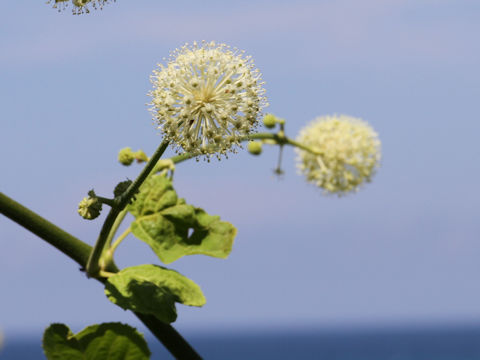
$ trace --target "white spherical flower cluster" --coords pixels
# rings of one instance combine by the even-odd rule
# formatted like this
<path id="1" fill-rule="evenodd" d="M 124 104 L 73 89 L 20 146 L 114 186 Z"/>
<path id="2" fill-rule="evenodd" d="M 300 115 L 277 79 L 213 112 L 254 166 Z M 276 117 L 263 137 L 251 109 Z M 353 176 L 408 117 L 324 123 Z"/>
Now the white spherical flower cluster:
<path id="1" fill-rule="evenodd" d="M 365 182 L 369 182 L 379 164 L 381 158 L 380 143 L 377 133 L 365 122 L 359 119 L 343 115 L 338 116 L 325 116 L 314 119 L 311 123 L 301 130 L 297 140 L 300 143 L 313 150 L 316 154 L 297 148 L 297 155 L 298 168 L 308 181 L 324 189 L 326 193 L 334 193 L 342 195 L 352 191 L 357 191 L 359 186 Z"/>
<path id="2" fill-rule="evenodd" d="M 177 149 L 196 154 L 224 154 L 228 151 L 235 151 L 235 145 L 239 145 L 242 136 L 249 134 L 256 126 L 262 110 L 266 105 L 265 92 L 259 71 L 254 66 L 252 59 L 237 49 L 232 49 L 226 45 L 213 42 L 199 44 L 195 42 L 191 46 L 187 44 L 173 52 L 166 66 L 160 65 L 151 78 L 154 88 L 149 94 L 152 98 L 151 111 L 164 138 L 173 142 Z"/>
<path id="3" fill-rule="evenodd" d="M 74 15 L 75 14 L 77 15 L 85 13 L 89 13 L 89 4 L 94 9 L 102 9 L 104 5 L 110 1 L 114 2 L 117 0 L 50 0 L 46 3 L 53 3 L 53 8 L 57 9 L 60 11 L 64 10 L 68 5 L 69 2 L 71 2 L 73 6 L 72 10 Z"/>

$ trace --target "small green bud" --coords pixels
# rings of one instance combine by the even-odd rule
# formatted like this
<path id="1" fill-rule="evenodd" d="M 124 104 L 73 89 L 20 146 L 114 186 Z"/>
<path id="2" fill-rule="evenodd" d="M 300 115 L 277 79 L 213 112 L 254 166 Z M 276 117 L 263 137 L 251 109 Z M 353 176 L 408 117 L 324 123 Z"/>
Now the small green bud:
<path id="1" fill-rule="evenodd" d="M 88 194 L 89 196 L 82 199 L 78 206 L 78 211 L 79 215 L 85 219 L 89 220 L 93 220 L 99 216 L 102 209 L 102 204 L 96 196 L 92 189 Z"/>
<path id="2" fill-rule="evenodd" d="M 147 162 L 149 159 L 147 155 L 146 155 L 144 151 L 140 150 L 139 150 L 133 154 L 138 163 L 145 162 Z"/>
<path id="3" fill-rule="evenodd" d="M 277 122 L 277 118 L 272 114 L 268 114 L 264 117 L 263 122 L 264 126 L 270 129 L 274 128 Z"/>
<path id="4" fill-rule="evenodd" d="M 128 188 L 132 182 L 131 180 L 128 180 L 118 183 L 113 192 L 114 192 L 114 196 L 117 197 L 121 196 Z"/>
<path id="5" fill-rule="evenodd" d="M 258 141 L 251 141 L 248 143 L 248 147 L 247 147 L 249 152 L 254 155 L 260 155 L 262 151 L 262 143 Z"/>
<path id="6" fill-rule="evenodd" d="M 135 154 L 130 147 L 126 147 L 126 148 L 121 149 L 118 154 L 118 161 L 122 164 L 126 166 L 127 166 L 131 165 L 135 158 Z"/>

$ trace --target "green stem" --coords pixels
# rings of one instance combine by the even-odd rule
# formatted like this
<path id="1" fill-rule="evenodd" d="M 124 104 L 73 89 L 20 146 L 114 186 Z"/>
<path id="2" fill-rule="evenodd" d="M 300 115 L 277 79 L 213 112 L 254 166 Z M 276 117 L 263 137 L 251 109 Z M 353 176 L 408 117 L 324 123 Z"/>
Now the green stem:
<path id="1" fill-rule="evenodd" d="M 87 262 L 86 271 L 88 277 L 96 277 L 100 270 L 100 266 L 99 261 L 103 252 L 103 249 L 111 229 L 117 217 L 120 212 L 117 208 L 112 208 L 108 214 L 102 227 L 100 234 Z"/>
<path id="2" fill-rule="evenodd" d="M 108 250 L 109 251 L 112 253 L 112 257 L 116 249 L 119 245 L 131 232 L 131 228 L 129 226 L 115 241 Z"/>
<path id="3" fill-rule="evenodd" d="M 309 147 L 296 141 L 288 138 L 286 144 L 289 145 L 296 147 L 311 153 L 315 155 L 322 156 L 323 154 L 322 152 L 316 151 Z"/>
<path id="4" fill-rule="evenodd" d="M 4 215 L 39 237 L 56 248 L 76 262 L 85 269 L 92 247 L 56 226 L 52 223 L 0 192 L 0 213 Z M 152 333 L 170 352 L 177 359 L 202 359 L 191 346 L 171 325 L 163 323 L 153 316 L 134 312 L 138 319 L 143 322 Z M 107 270 L 113 273 L 118 271 L 117 267 L 112 267 Z M 96 279 L 103 283 L 107 280 L 104 278 Z"/>
<path id="5" fill-rule="evenodd" d="M 128 212 L 126 208 L 120 212 L 117 217 L 111 229 L 106 241 L 105 248 L 109 248 L 118 229 Z"/>
<path id="6" fill-rule="evenodd" d="M 169 159 L 175 164 L 180 163 L 184 161 L 192 158 L 197 156 L 191 153 L 183 153 L 185 154 L 176 155 Z"/>
<path id="7" fill-rule="evenodd" d="M 119 214 L 127 205 L 138 190 L 141 185 L 146 179 L 166 149 L 169 142 L 164 140 L 149 160 L 139 175 L 136 179 L 118 199 L 117 197 L 115 207 L 112 207 L 106 218 L 91 254 L 88 260 L 86 269 L 88 277 L 93 277 L 97 276 L 100 269 L 99 261 L 111 230 Z"/>
<path id="8" fill-rule="evenodd" d="M 115 275 L 116 273 L 109 272 L 102 270 L 100 270 L 99 273 L 100 276 L 104 278 L 105 278 L 109 279 L 108 278 Z"/>
<path id="9" fill-rule="evenodd" d="M 311 148 L 294 140 L 293 140 L 282 134 L 282 135 L 271 133 L 258 133 L 256 134 L 252 134 L 242 138 L 242 141 L 253 140 L 273 140 L 279 145 L 288 145 L 296 147 L 311 153 L 315 155 L 321 155 L 323 154 Z"/>
<path id="10" fill-rule="evenodd" d="M 117 206 L 120 210 L 120 211 L 124 209 L 134 195 L 153 169 L 156 164 L 163 154 L 168 146 L 169 141 L 164 140 L 160 145 L 152 156 L 146 164 L 142 171 L 136 179 L 127 189 L 124 194 L 121 195 L 120 200 Z"/>
<path id="11" fill-rule="evenodd" d="M 109 206 L 112 207 L 115 205 L 114 200 L 112 199 L 105 198 L 100 196 L 96 196 L 96 197 L 100 202 Z"/>
<path id="12" fill-rule="evenodd" d="M 0 213 L 37 235 L 84 267 L 91 251 L 91 246 L 64 231 L 47 220 L 0 192 Z"/>
<path id="13" fill-rule="evenodd" d="M 182 336 L 171 325 L 161 322 L 152 315 L 136 313 L 134 314 L 146 325 L 159 341 L 161 341 L 164 345 L 176 359 L 183 360 L 202 360 L 200 356 Z"/>
<path id="14" fill-rule="evenodd" d="M 278 175 L 283 175 L 284 172 L 283 172 L 281 168 L 282 160 L 283 150 L 284 146 L 282 143 L 279 147 L 279 153 L 277 165 L 277 169 L 276 167 L 275 172 Z"/>

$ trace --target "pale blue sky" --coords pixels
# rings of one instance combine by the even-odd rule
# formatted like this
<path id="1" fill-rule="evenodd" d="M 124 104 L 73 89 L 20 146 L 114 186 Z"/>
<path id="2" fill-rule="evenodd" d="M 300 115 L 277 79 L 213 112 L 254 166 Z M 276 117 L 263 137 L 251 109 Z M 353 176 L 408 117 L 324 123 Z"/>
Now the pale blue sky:
<path id="1" fill-rule="evenodd" d="M 188 257 L 170 265 L 201 285 L 209 302 L 203 309 L 179 307 L 179 330 L 284 326 L 320 326 L 362 324 L 395 324 L 408 322 L 480 321 L 480 228 L 478 212 L 480 167 L 478 160 L 480 77 L 480 3 L 476 1 L 406 1 L 402 0 L 286 1 L 174 1 L 120 0 L 89 16 L 72 16 L 69 11 L 59 14 L 41 1 L 4 1 L 0 3 L 0 89 L 1 117 L 0 148 L 2 155 L 1 190 L 92 245 L 101 221 L 85 222 L 76 213 L 77 204 L 90 188 L 107 196 L 118 181 L 134 177 L 140 168 L 125 168 L 116 163 L 117 150 L 128 145 L 151 153 L 160 141 L 146 108 L 150 72 L 172 49 L 194 40 L 216 40 L 243 49 L 253 57 L 264 76 L 271 112 L 287 119 L 287 132 L 294 137 L 302 126 L 318 115 L 340 113 L 364 118 L 379 132 L 383 145 L 383 164 L 376 177 L 357 194 L 342 198 L 326 197 L 296 174 L 293 151 L 287 149 L 284 164 L 286 174 L 281 181 L 272 177 L 277 151 L 269 148 L 259 159 L 243 153 L 212 164 L 191 162 L 177 166 L 176 189 L 188 201 L 235 224 L 239 230 L 233 252 L 227 261 L 203 257 Z M 2 216 L 0 220 L 0 279 L 3 289 L 0 304 L 0 326 L 6 333 L 40 331 L 52 321 L 68 323 L 75 331 L 94 322 L 119 320 L 139 325 L 133 317 L 108 302 L 97 282 L 87 280 L 72 261 Z M 157 261 L 145 245 L 130 237 L 119 249 L 119 264 L 123 266 Z"/>

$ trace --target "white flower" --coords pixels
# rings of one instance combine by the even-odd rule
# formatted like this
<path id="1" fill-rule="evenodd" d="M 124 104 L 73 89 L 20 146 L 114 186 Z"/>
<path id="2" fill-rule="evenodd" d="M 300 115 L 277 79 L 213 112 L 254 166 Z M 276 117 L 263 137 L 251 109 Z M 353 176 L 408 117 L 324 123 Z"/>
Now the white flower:
<path id="1" fill-rule="evenodd" d="M 230 49 L 227 45 L 203 42 L 198 45 L 195 41 L 191 47 L 187 44 L 172 53 L 166 66 L 160 65 L 151 78 L 154 88 L 149 94 L 152 98 L 151 111 L 158 126 L 165 139 L 172 141 L 178 149 L 198 154 L 207 154 L 211 153 L 224 154 L 229 150 L 234 151 L 234 145 L 238 145 L 241 136 L 249 134 L 256 126 L 263 107 L 267 105 L 259 71 L 255 67 L 250 57 L 236 49 Z"/>
<path id="2" fill-rule="evenodd" d="M 379 163 L 381 157 L 380 150 L 380 142 L 377 134 L 365 121 L 344 115 L 330 116 L 318 117 L 300 131 L 297 141 L 315 151 L 317 155 L 305 150 L 297 149 L 297 159 L 299 171 L 306 176 L 306 180 L 324 189 L 326 193 L 335 193 L 342 195 L 348 192 L 357 190 L 362 183 L 370 181 Z"/>
<path id="3" fill-rule="evenodd" d="M 88 5 L 90 4 L 94 9 L 102 9 L 104 5 L 110 1 L 110 0 L 75 0 L 71 0 L 73 7 L 72 9 L 73 13 L 77 15 L 85 13 L 89 13 Z M 50 0 L 46 3 L 53 3 L 53 8 L 57 9 L 60 11 L 64 10 L 67 7 L 70 0 Z M 115 2 L 117 0 L 112 0 L 111 1 Z"/>

